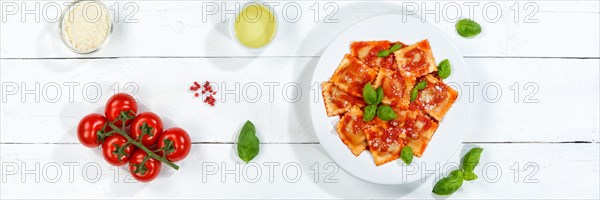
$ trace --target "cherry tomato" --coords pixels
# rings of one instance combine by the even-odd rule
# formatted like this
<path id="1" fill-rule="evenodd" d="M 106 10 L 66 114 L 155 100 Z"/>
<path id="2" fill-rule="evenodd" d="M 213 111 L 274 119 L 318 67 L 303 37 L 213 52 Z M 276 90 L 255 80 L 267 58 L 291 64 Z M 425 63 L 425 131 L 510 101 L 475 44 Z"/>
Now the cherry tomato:
<path id="1" fill-rule="evenodd" d="M 147 157 L 147 153 L 141 149 L 139 149 L 133 153 L 129 162 L 129 167 L 131 175 L 137 180 L 141 182 L 147 182 L 151 181 L 157 177 L 160 172 L 162 163 L 160 161 L 153 158 Z"/>
<path id="2" fill-rule="evenodd" d="M 137 115 L 134 119 L 131 124 L 130 131 L 129 135 L 138 142 L 140 136 L 143 135 L 141 141 L 144 146 L 149 147 L 156 143 L 157 139 L 159 138 L 163 131 L 163 124 L 160 118 L 155 114 L 151 112 L 144 112 Z"/>
<path id="3" fill-rule="evenodd" d="M 98 132 L 102 130 L 108 120 L 103 116 L 99 114 L 93 113 L 87 115 L 82 118 L 78 125 L 77 131 L 77 135 L 79 140 L 81 144 L 87 147 L 92 148 L 100 146 L 101 142 L 98 138 Z"/>
<path id="4" fill-rule="evenodd" d="M 129 125 L 134 117 L 136 116 L 137 110 L 137 103 L 135 99 L 131 95 L 123 93 L 119 93 L 114 95 L 107 101 L 105 109 L 105 115 L 109 122 L 114 122 L 115 126 L 122 127 L 121 113 L 123 112 L 127 114 L 126 125 Z M 116 119 L 120 119 L 116 121 Z"/>
<path id="5" fill-rule="evenodd" d="M 171 128 L 164 131 L 158 140 L 157 148 L 162 150 L 157 153 L 162 156 L 164 151 L 167 153 L 166 158 L 172 162 L 176 162 L 184 159 L 189 153 L 191 149 L 191 141 L 190 137 L 186 131 L 180 128 Z"/>
<path id="6" fill-rule="evenodd" d="M 132 154 L 137 148 L 134 144 L 129 144 L 124 148 L 122 148 L 127 141 L 127 139 L 120 135 L 116 134 L 106 138 L 102 145 L 102 153 L 106 161 L 110 164 L 116 166 L 122 166 L 126 164 L 129 160 Z"/>

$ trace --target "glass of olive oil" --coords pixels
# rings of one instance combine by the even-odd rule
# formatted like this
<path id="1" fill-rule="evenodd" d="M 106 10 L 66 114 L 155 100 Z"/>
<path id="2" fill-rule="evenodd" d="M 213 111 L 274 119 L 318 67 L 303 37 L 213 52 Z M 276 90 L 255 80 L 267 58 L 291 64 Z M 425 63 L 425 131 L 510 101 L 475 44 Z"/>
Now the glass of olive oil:
<path id="1" fill-rule="evenodd" d="M 277 23 L 278 21 L 277 16 L 264 6 L 254 2 L 246 4 L 237 14 L 235 18 L 231 20 L 230 28 L 232 37 L 236 41 L 242 46 L 250 50 L 258 51 L 262 50 L 269 45 L 276 36 L 278 27 Z"/>

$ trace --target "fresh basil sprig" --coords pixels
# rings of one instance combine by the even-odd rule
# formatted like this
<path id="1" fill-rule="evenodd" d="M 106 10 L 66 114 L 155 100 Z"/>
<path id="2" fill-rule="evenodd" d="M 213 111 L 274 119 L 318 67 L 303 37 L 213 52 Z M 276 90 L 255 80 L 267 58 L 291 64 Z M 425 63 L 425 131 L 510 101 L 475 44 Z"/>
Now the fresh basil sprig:
<path id="1" fill-rule="evenodd" d="M 416 84 L 415 88 L 419 90 L 422 90 L 426 88 L 427 84 L 427 82 L 425 81 L 420 81 L 420 82 Z"/>
<path id="2" fill-rule="evenodd" d="M 377 105 L 369 105 L 365 107 L 365 110 L 363 116 L 363 121 L 370 121 L 375 117 L 377 110 Z"/>
<path id="3" fill-rule="evenodd" d="M 433 193 L 439 195 L 448 195 L 452 194 L 458 190 L 462 185 L 463 181 L 463 175 L 462 170 L 458 169 L 453 171 L 447 177 L 443 178 L 437 182 L 433 189 Z"/>
<path id="4" fill-rule="evenodd" d="M 411 147 L 409 146 L 404 146 L 401 151 L 400 156 L 400 157 L 405 164 L 410 165 L 408 164 L 412 163 L 413 157 L 413 152 Z"/>
<path id="5" fill-rule="evenodd" d="M 463 175 L 464 180 L 468 181 L 472 181 L 477 179 L 479 177 L 473 172 L 464 172 Z"/>
<path id="6" fill-rule="evenodd" d="M 363 88 L 363 98 L 366 103 L 371 105 L 375 104 L 378 98 L 377 97 L 377 93 L 370 83 L 367 83 Z"/>
<path id="7" fill-rule="evenodd" d="M 400 49 L 402 46 L 400 43 L 397 43 L 395 44 L 389 49 L 390 53 L 394 52 Z"/>
<path id="8" fill-rule="evenodd" d="M 386 121 L 392 120 L 397 118 L 397 115 L 391 107 L 387 105 L 381 105 L 377 110 L 377 118 L 378 116 L 381 120 Z"/>
<path id="9" fill-rule="evenodd" d="M 448 59 L 444 59 L 446 60 L 441 61 L 439 65 L 438 66 L 438 72 L 437 72 L 441 79 L 445 79 L 450 76 L 451 72 L 451 67 L 450 63 Z"/>
<path id="10" fill-rule="evenodd" d="M 260 142 L 256 135 L 256 130 L 254 125 L 250 121 L 246 121 L 239 135 L 237 147 L 238 155 L 240 159 L 247 163 L 257 156 L 259 152 L 259 146 Z"/>
<path id="11" fill-rule="evenodd" d="M 473 172 L 475 167 L 479 164 L 480 157 L 482 153 L 483 149 L 481 148 L 473 148 L 463 157 L 461 165 L 463 170 L 466 172 Z"/>
<path id="12" fill-rule="evenodd" d="M 452 194 L 458 190 L 462 186 L 463 180 L 471 181 L 477 179 L 477 176 L 474 172 L 474 167 L 478 165 L 481 154 L 483 150 L 482 148 L 472 148 L 468 153 L 463 156 L 460 169 L 455 170 L 451 172 L 448 176 L 438 181 L 435 185 L 432 191 L 434 194 L 441 195 L 448 195 Z"/>
<path id="13" fill-rule="evenodd" d="M 363 88 L 363 99 L 368 105 L 364 108 L 363 121 L 370 121 L 376 116 L 385 121 L 391 120 L 396 118 L 397 116 L 393 109 L 387 105 L 378 106 L 384 98 L 384 95 L 382 87 L 375 89 L 373 87 L 369 82 Z"/>
<path id="14" fill-rule="evenodd" d="M 468 19 L 463 19 L 459 21 L 458 21 L 455 26 L 457 33 L 463 37 L 472 37 L 477 35 L 481 33 L 482 30 L 480 25 L 476 22 L 472 20 Z"/>
<path id="15" fill-rule="evenodd" d="M 370 121 L 375 117 L 377 110 L 377 106 L 381 101 L 383 97 L 383 91 L 379 87 L 376 91 L 369 82 L 363 88 L 363 97 L 364 101 L 369 105 L 365 107 L 363 117 L 363 121 Z"/>
<path id="16" fill-rule="evenodd" d="M 382 50 L 376 54 L 378 55 L 376 56 L 381 57 L 385 57 L 389 56 L 390 53 L 389 50 Z"/>
<path id="17" fill-rule="evenodd" d="M 425 81 L 420 81 L 420 82 L 415 85 L 415 86 L 411 91 L 410 98 L 410 102 L 414 102 L 416 99 L 418 95 L 418 91 L 425 89 L 427 86 L 427 82 Z"/>
<path id="18" fill-rule="evenodd" d="M 385 57 L 389 56 L 389 54 L 394 52 L 400 49 L 401 47 L 402 49 L 402 44 L 398 43 L 390 47 L 390 49 L 385 50 L 385 49 L 378 52 L 377 55 L 379 57 Z"/>
<path id="19" fill-rule="evenodd" d="M 383 89 L 382 87 L 378 87 L 376 91 L 377 95 L 377 98 L 374 104 L 375 105 L 381 104 L 379 103 L 383 100 L 384 96 Z"/>

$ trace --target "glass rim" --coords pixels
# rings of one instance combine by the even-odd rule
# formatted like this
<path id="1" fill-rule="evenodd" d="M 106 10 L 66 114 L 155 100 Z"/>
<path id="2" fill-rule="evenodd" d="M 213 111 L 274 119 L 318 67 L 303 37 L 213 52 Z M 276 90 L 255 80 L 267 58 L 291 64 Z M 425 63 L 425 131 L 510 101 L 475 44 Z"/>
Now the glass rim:
<path id="1" fill-rule="evenodd" d="M 97 51 L 106 45 L 110 39 L 113 31 L 113 22 L 112 17 L 108 9 L 104 3 L 100 0 L 75 0 L 66 6 L 60 17 L 58 27 L 59 31 L 59 35 L 63 44 L 69 48 L 72 51 L 79 54 L 88 54 Z M 64 21 L 67 14 L 69 12 L 73 9 L 75 5 L 85 1 L 95 2 L 102 7 L 100 9 L 104 9 L 109 19 L 109 29 L 107 35 L 102 43 L 97 47 L 88 51 L 82 51 L 75 48 L 72 45 L 65 37 L 64 27 L 65 21 Z"/>
<path id="2" fill-rule="evenodd" d="M 276 38 L 277 38 L 280 26 L 279 22 L 279 18 L 277 15 L 277 11 L 273 10 L 272 14 L 274 19 L 275 27 L 275 29 L 272 36 L 271 35 L 271 40 L 266 44 L 264 46 L 253 48 L 255 47 L 250 47 L 245 45 L 238 39 L 237 34 L 237 30 L 235 30 L 235 24 L 238 17 L 242 12 L 245 9 L 250 6 L 258 5 L 260 6 L 267 7 L 258 3 L 262 3 L 260 1 L 248 1 L 237 11 L 236 12 L 234 17 L 230 19 L 229 24 L 230 35 L 237 45 L 248 51 L 257 52 L 265 50 L 268 47 L 273 43 Z"/>

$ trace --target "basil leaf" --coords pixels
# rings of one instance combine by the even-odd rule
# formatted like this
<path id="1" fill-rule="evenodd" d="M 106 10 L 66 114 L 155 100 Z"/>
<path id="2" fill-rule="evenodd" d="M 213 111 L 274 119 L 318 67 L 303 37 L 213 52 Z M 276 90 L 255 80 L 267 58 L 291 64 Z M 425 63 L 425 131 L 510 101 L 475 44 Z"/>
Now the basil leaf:
<path id="1" fill-rule="evenodd" d="M 427 82 L 425 81 L 420 81 L 420 82 L 416 84 L 415 88 L 418 90 L 422 90 L 426 88 L 427 84 Z"/>
<path id="2" fill-rule="evenodd" d="M 376 56 L 381 57 L 385 57 L 389 56 L 390 52 L 389 50 L 382 50 L 376 54 L 378 55 Z"/>
<path id="3" fill-rule="evenodd" d="M 402 47 L 402 44 L 398 43 L 396 44 L 394 44 L 389 50 L 389 52 L 394 52 L 398 50 Z"/>
<path id="4" fill-rule="evenodd" d="M 396 119 L 397 116 L 393 109 L 389 106 L 387 105 L 383 105 L 379 107 L 377 111 L 377 116 L 382 120 L 387 121 L 391 120 Z"/>
<path id="5" fill-rule="evenodd" d="M 376 102 L 372 105 L 378 105 L 380 102 L 381 104 L 381 102 L 384 97 L 384 95 L 382 87 L 378 87 L 376 91 L 377 95 L 377 97 Z"/>
<path id="6" fill-rule="evenodd" d="M 385 57 L 389 56 L 389 54 L 394 52 L 398 50 L 402 47 L 402 44 L 398 43 L 396 45 L 395 43 L 392 47 L 391 46 L 389 50 L 382 50 L 377 53 L 377 56 L 380 57 Z"/>
<path id="7" fill-rule="evenodd" d="M 425 89 L 427 86 L 427 82 L 425 81 L 421 81 L 415 85 L 411 91 L 410 98 L 410 102 L 414 102 L 418 96 L 418 91 Z"/>
<path id="8" fill-rule="evenodd" d="M 432 191 L 434 194 L 441 195 L 448 195 L 452 194 L 458 190 L 461 187 L 463 182 L 462 173 L 460 170 L 453 170 L 455 171 L 451 172 L 449 176 L 442 179 L 437 182 L 434 187 Z"/>
<path id="9" fill-rule="evenodd" d="M 256 132 L 255 127 L 249 120 L 244 125 L 239 135 L 238 140 L 237 149 L 239 158 L 247 163 L 257 156 L 259 152 L 259 140 L 256 136 Z"/>
<path id="10" fill-rule="evenodd" d="M 370 121 L 375 117 L 377 110 L 377 106 L 375 105 L 369 105 L 365 107 L 363 117 L 363 121 L 368 122 L 366 121 Z"/>
<path id="11" fill-rule="evenodd" d="M 464 176 L 464 174 L 462 170 L 460 169 L 454 169 L 456 170 L 452 170 L 448 175 L 448 177 L 457 178 L 463 178 Z"/>
<path id="12" fill-rule="evenodd" d="M 463 178 L 464 174 L 462 170 L 458 169 L 451 171 L 448 176 L 448 177 L 459 178 Z"/>
<path id="13" fill-rule="evenodd" d="M 468 181 L 472 181 L 477 179 L 479 177 L 473 172 L 465 172 L 463 175 L 464 180 Z"/>
<path id="14" fill-rule="evenodd" d="M 447 60 L 449 59 L 444 59 L 438 66 L 438 75 L 439 75 L 441 79 L 445 79 L 450 76 L 451 72 L 451 66 L 449 61 Z"/>
<path id="15" fill-rule="evenodd" d="M 446 177 L 437 182 L 434 187 L 432 192 L 438 195 L 449 195 L 457 191 L 461 187 L 464 180 L 470 181 L 478 179 L 478 177 L 473 171 L 475 167 L 479 162 L 480 157 L 483 150 L 482 148 L 473 148 L 464 156 L 462 160 L 461 169 L 454 170 Z"/>
<path id="16" fill-rule="evenodd" d="M 414 102 L 416 99 L 418 95 L 418 91 L 416 87 L 411 90 L 410 98 L 410 102 Z"/>
<path id="17" fill-rule="evenodd" d="M 400 156 L 403 162 L 408 165 L 411 163 L 412 163 L 413 157 L 413 152 L 411 147 L 409 146 L 404 146 L 401 151 Z"/>
<path id="18" fill-rule="evenodd" d="M 371 105 L 376 103 L 377 99 L 377 93 L 370 83 L 367 83 L 363 88 L 363 98 L 366 103 Z"/>
<path id="19" fill-rule="evenodd" d="M 472 20 L 468 19 L 463 19 L 459 21 L 458 21 L 455 26 L 457 33 L 463 37 L 472 37 L 477 35 L 481 33 L 481 26 L 476 22 Z"/>
<path id="20" fill-rule="evenodd" d="M 463 157 L 462 162 L 462 166 L 461 164 L 462 169 L 466 172 L 473 172 L 475 167 L 478 165 L 483 148 L 473 148 Z"/>

